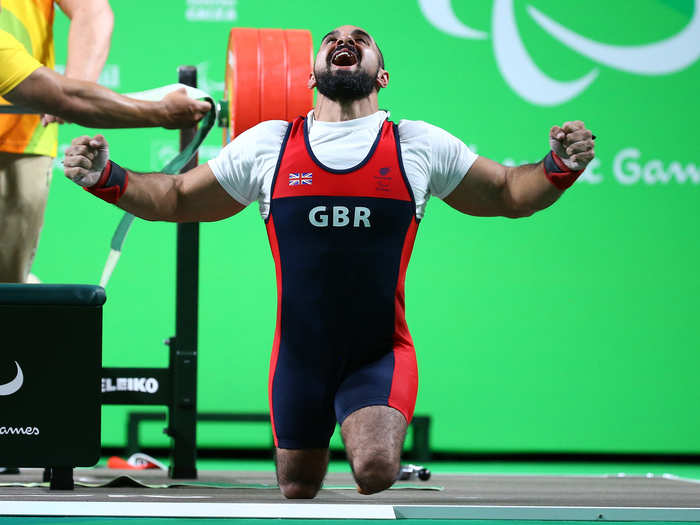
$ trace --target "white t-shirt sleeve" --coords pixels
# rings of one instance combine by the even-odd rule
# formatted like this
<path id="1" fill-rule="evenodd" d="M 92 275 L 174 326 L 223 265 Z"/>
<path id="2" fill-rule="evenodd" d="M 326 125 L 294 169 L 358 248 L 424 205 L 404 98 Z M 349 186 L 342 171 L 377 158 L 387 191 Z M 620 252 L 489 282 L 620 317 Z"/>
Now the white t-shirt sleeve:
<path id="1" fill-rule="evenodd" d="M 246 206 L 260 197 L 266 176 L 265 166 L 276 161 L 280 151 L 280 147 L 289 123 L 282 121 L 267 121 L 259 124 L 241 134 L 223 148 L 217 157 L 209 161 L 209 165 L 221 186 L 237 201 Z"/>
<path id="2" fill-rule="evenodd" d="M 460 140 L 441 128 L 422 121 L 400 120 L 399 131 L 404 168 L 416 201 L 416 212 L 419 219 L 423 217 L 427 203 L 432 194 L 440 198 L 446 198 L 458 185 L 478 157 Z"/>
<path id="3" fill-rule="evenodd" d="M 432 194 L 441 199 L 447 197 L 461 181 L 478 157 L 464 142 L 441 128 L 425 123 L 431 151 L 430 158 L 430 180 L 429 187 Z"/>

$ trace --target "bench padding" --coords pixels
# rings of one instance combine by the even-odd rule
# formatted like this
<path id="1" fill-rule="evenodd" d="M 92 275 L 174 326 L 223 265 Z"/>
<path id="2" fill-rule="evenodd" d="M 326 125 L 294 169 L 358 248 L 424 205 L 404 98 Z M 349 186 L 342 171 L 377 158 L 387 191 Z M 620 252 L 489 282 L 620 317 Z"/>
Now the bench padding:
<path id="1" fill-rule="evenodd" d="M 50 305 L 73 306 L 102 306 L 106 300 L 105 289 L 99 286 L 89 285 L 55 284 L 0 284 L 0 305 Z"/>

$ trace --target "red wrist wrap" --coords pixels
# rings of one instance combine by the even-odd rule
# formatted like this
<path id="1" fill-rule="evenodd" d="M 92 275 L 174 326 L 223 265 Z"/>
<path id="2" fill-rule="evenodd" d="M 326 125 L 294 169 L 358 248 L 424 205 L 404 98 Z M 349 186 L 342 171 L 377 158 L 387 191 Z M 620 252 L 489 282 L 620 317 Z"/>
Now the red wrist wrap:
<path id="1" fill-rule="evenodd" d="M 583 172 L 585 170 L 574 171 L 570 170 L 563 162 L 560 157 L 556 155 L 553 151 L 550 151 L 544 160 L 544 168 L 547 179 L 560 190 L 564 190 L 570 187 Z"/>
<path id="2" fill-rule="evenodd" d="M 115 204 L 127 189 L 128 183 L 128 177 L 126 171 L 121 167 L 112 161 L 108 161 L 101 175 L 96 184 L 90 187 L 83 188 L 89 192 L 107 202 Z"/>

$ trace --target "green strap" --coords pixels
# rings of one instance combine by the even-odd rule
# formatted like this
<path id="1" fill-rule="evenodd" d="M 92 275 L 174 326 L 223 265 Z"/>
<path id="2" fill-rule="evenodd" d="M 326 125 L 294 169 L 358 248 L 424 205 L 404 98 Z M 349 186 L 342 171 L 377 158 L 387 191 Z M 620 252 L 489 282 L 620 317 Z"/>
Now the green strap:
<path id="1" fill-rule="evenodd" d="M 212 98 L 205 98 L 213 107 L 202 120 L 198 129 L 192 141 L 160 171 L 163 173 L 168 174 L 178 174 L 182 169 L 192 158 L 212 128 L 216 120 L 216 105 Z M 132 213 L 125 212 L 115 231 L 111 241 L 111 249 L 120 253 L 126 237 L 135 217 Z"/>

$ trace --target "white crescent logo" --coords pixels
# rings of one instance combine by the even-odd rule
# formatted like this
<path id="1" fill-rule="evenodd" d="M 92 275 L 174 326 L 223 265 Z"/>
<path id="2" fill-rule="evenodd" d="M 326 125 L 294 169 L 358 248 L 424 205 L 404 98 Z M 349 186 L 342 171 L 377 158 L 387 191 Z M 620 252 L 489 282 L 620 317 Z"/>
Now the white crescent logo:
<path id="1" fill-rule="evenodd" d="M 471 39 L 486 39 L 489 35 L 483 31 L 479 31 L 466 26 L 458 19 L 452 8 L 450 0 L 419 0 L 419 6 L 425 17 L 436 27 L 446 33 L 454 36 Z"/>
<path id="2" fill-rule="evenodd" d="M 493 7 L 492 22 L 494 52 L 499 70 L 510 87 L 523 98 L 533 104 L 546 106 L 559 104 L 572 99 L 588 87 L 599 74 L 595 68 L 579 80 L 565 82 L 554 80 L 543 73 L 535 64 L 526 50 L 517 30 L 513 8 L 512 0 L 496 0 Z"/>
<path id="3" fill-rule="evenodd" d="M 693 18 L 682 31 L 674 36 L 655 43 L 638 46 L 617 46 L 600 43 L 583 37 L 559 24 L 529 5 L 528 12 L 539 25 L 552 36 L 572 49 L 589 58 L 603 64 L 624 71 L 644 75 L 660 75 L 673 73 L 689 66 L 700 57 L 700 4 L 695 0 Z"/>
<path id="4" fill-rule="evenodd" d="M 637 46 L 622 46 L 600 43 L 577 34 L 553 20 L 531 6 L 527 6 L 528 13 L 543 30 L 571 49 L 601 64 L 626 72 L 643 75 L 660 75 L 673 73 L 687 67 L 700 58 L 700 0 L 695 0 L 693 16 L 687 26 L 678 34 L 658 42 Z M 512 0 L 494 0 L 492 19 L 493 48 L 498 68 L 509 86 L 524 99 L 536 105 L 549 106 L 563 103 L 575 97 L 587 88 L 599 74 L 595 68 L 581 78 L 566 82 L 558 81 L 548 76 L 536 66 L 526 49 L 519 34 L 515 19 Z M 450 35 L 468 39 L 483 39 L 487 37 L 486 33 L 465 26 L 457 17 L 452 9 L 451 0 L 418 0 L 420 8 L 426 18 L 437 28 Z"/>
<path id="5" fill-rule="evenodd" d="M 0 396 L 6 396 L 11 395 L 18 391 L 22 387 L 23 383 L 23 374 L 19 364 L 15 361 L 17 369 L 17 374 L 15 378 L 8 383 L 0 385 Z"/>

